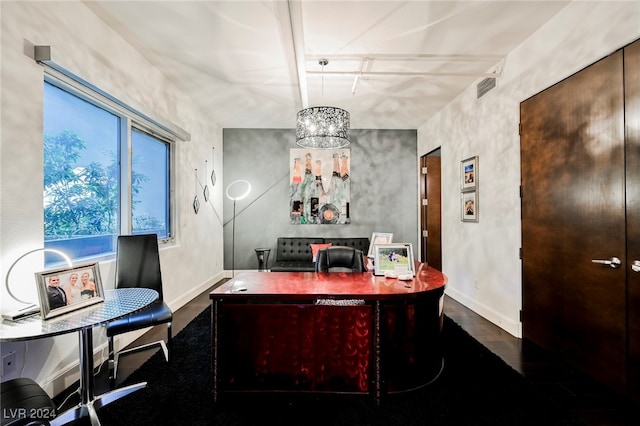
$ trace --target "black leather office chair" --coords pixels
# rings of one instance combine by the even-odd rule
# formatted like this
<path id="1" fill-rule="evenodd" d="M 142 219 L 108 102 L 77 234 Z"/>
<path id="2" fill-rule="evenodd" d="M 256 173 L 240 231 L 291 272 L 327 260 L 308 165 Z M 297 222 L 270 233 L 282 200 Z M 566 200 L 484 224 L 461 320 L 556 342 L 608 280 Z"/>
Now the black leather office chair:
<path id="1" fill-rule="evenodd" d="M 29 378 L 17 378 L 0 383 L 1 392 L 0 399 L 0 404 L 2 408 L 1 426 L 25 426 L 48 425 L 50 421 L 54 419 L 56 415 L 56 407 L 54 403 L 47 393 L 33 380 Z"/>
<path id="2" fill-rule="evenodd" d="M 317 259 L 315 265 L 316 272 L 366 272 L 366 268 L 364 262 L 364 256 L 362 251 L 351 247 L 337 246 L 334 246 L 319 250 Z"/>
<path id="3" fill-rule="evenodd" d="M 109 376 L 112 382 L 116 380 L 118 357 L 133 352 L 142 351 L 154 346 L 160 345 L 164 353 L 165 359 L 169 362 L 172 343 L 172 311 L 163 300 L 162 280 L 159 257 L 157 234 L 146 234 L 144 235 L 135 235 L 119 236 L 117 244 L 116 288 L 150 288 L 156 290 L 159 295 L 159 299 L 151 305 L 144 309 L 107 324 L 106 328 L 109 350 Z M 163 340 L 123 350 L 117 353 L 114 350 L 114 336 L 124 333 L 153 326 L 167 323 L 167 344 Z"/>

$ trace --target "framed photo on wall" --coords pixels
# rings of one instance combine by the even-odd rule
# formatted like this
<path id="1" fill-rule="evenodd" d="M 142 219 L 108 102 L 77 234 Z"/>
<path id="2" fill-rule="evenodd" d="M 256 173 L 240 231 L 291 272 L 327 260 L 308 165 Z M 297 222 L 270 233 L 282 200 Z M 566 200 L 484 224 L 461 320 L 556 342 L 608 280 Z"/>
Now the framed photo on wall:
<path id="1" fill-rule="evenodd" d="M 392 244 L 376 244 L 374 247 L 374 264 L 375 268 L 374 273 L 376 275 L 385 275 L 385 272 L 390 271 L 396 272 L 398 267 L 406 267 L 406 271 L 415 274 L 413 252 L 411 243 L 394 243 Z"/>
<path id="2" fill-rule="evenodd" d="M 70 268 L 64 268 L 44 271 L 35 274 L 42 317 L 46 319 L 76 310 L 97 303 L 104 302 L 104 295 L 98 263 Z"/>
<path id="3" fill-rule="evenodd" d="M 476 190 L 478 189 L 478 156 L 474 156 L 464 160 L 461 163 L 461 191 L 464 192 Z"/>
<path id="4" fill-rule="evenodd" d="M 465 192 L 461 193 L 461 220 L 464 222 L 478 222 L 478 191 L 473 191 L 471 192 Z"/>

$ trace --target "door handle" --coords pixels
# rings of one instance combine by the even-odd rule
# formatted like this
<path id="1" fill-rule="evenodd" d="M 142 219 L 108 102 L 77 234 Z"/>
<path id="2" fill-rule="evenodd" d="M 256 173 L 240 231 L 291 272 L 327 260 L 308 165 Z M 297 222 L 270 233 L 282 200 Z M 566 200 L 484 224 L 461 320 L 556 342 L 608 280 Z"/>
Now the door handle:
<path id="1" fill-rule="evenodd" d="M 640 260 L 634 260 L 632 263 L 631 268 L 633 272 L 640 273 Z"/>
<path id="2" fill-rule="evenodd" d="M 606 265 L 609 265 L 610 267 L 615 269 L 620 267 L 621 265 L 621 261 L 618 257 L 613 257 L 607 260 L 601 260 L 595 259 L 591 261 L 594 263 L 602 264 Z M 638 266 L 640 272 L 640 261 L 638 265 Z"/>

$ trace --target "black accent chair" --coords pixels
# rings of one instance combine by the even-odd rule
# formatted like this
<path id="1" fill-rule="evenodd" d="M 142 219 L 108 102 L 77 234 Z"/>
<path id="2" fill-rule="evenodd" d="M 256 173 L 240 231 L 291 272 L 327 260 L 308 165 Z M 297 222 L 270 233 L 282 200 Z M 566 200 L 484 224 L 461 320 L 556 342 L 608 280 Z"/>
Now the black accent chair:
<path id="1" fill-rule="evenodd" d="M 115 381 L 119 356 L 148 349 L 154 346 L 160 346 L 164 353 L 165 359 L 169 362 L 172 343 L 172 311 L 163 300 L 162 280 L 159 257 L 157 234 L 146 234 L 142 235 L 133 235 L 119 236 L 117 243 L 116 288 L 150 288 L 156 290 L 159 295 L 159 299 L 147 308 L 111 322 L 107 324 L 106 328 L 109 350 L 109 377 L 112 385 Z M 162 340 L 123 350 L 117 353 L 114 350 L 114 336 L 124 333 L 154 326 L 160 324 L 167 324 L 167 344 Z"/>
<path id="2" fill-rule="evenodd" d="M 0 400 L 2 409 L 1 426 L 26 426 L 49 425 L 56 415 L 56 407 L 54 403 L 47 393 L 33 380 L 29 378 L 17 378 L 0 383 L 1 391 Z"/>
<path id="3" fill-rule="evenodd" d="M 318 251 L 318 256 L 315 265 L 316 272 L 366 272 L 366 268 L 364 262 L 364 256 L 362 251 L 351 247 L 337 246 L 332 246 Z"/>

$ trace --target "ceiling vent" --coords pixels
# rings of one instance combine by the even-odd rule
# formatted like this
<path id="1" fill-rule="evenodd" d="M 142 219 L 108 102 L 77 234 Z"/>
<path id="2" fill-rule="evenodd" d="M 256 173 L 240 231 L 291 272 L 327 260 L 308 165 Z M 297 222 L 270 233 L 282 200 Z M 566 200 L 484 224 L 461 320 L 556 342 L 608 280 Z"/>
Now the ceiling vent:
<path id="1" fill-rule="evenodd" d="M 477 99 L 479 99 L 495 88 L 497 85 L 497 79 L 492 77 L 489 77 L 484 79 L 478 83 L 477 88 Z"/>

